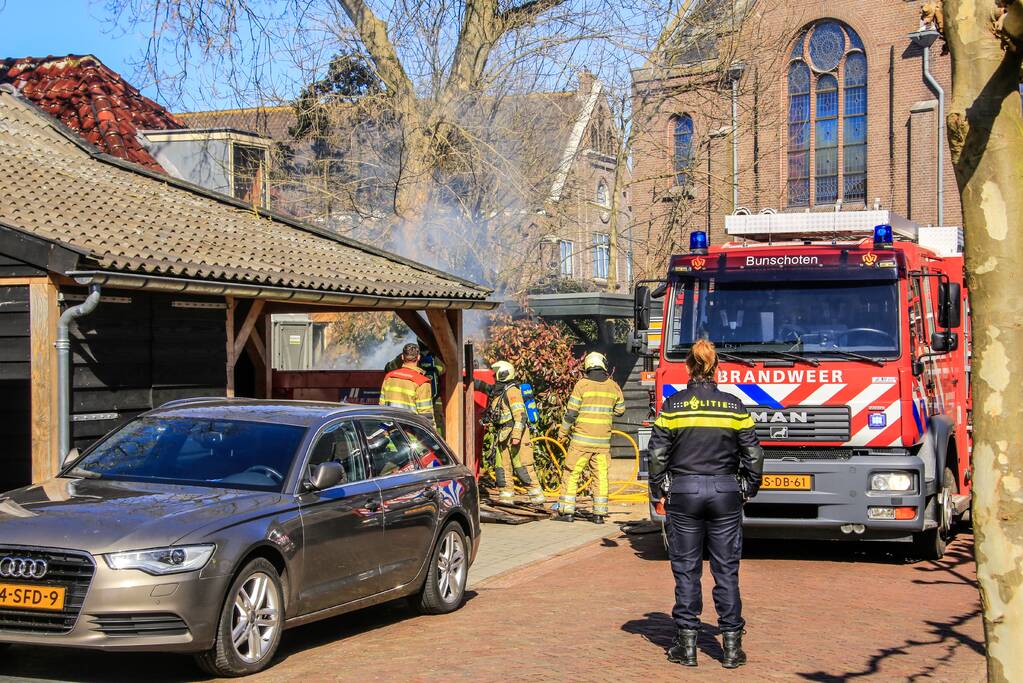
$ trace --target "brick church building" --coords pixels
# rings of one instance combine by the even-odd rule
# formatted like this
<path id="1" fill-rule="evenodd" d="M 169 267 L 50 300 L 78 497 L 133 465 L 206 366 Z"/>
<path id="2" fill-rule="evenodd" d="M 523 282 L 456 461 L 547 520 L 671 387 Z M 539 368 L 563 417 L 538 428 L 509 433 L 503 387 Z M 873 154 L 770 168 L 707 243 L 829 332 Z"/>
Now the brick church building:
<path id="1" fill-rule="evenodd" d="M 929 28 L 921 25 L 919 3 L 902 0 L 870 0 L 759 2 L 755 0 L 706 0 L 664 32 L 661 49 L 633 74 L 633 244 L 637 277 L 660 277 L 668 254 L 685 249 L 691 230 L 709 230 L 712 242 L 724 241 L 724 216 L 733 212 L 831 212 L 887 208 L 923 225 L 961 226 L 961 208 L 939 111 L 941 90 L 950 95 L 951 62 Z"/>

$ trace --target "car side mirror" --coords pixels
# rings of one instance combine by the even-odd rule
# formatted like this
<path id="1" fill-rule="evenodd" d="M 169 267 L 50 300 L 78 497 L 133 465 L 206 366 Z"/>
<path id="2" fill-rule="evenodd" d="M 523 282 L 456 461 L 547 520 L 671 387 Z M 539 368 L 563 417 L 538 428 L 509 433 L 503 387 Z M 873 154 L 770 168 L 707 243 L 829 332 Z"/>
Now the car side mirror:
<path id="1" fill-rule="evenodd" d="M 75 447 L 68 451 L 63 460 L 62 466 L 66 466 L 71 464 L 78 460 L 82 455 L 79 448 Z"/>
<path id="2" fill-rule="evenodd" d="M 939 283 L 939 289 L 938 296 L 939 300 L 938 321 L 939 326 L 947 329 L 958 327 L 961 321 L 961 286 L 957 283 L 944 281 Z"/>
<path id="3" fill-rule="evenodd" d="M 649 287 L 640 285 L 635 288 L 634 297 L 634 318 L 636 331 L 644 331 L 649 329 L 650 325 L 650 315 L 651 295 Z"/>
<path id="4" fill-rule="evenodd" d="M 346 481 L 346 474 L 344 469 L 340 463 L 333 461 L 326 461 L 316 466 L 311 473 L 306 486 L 308 490 L 323 490 L 331 488 Z"/>
<path id="5" fill-rule="evenodd" d="M 936 332 L 931 335 L 931 346 L 934 351 L 940 353 L 945 353 L 955 351 L 958 347 L 958 334 L 950 331 Z"/>

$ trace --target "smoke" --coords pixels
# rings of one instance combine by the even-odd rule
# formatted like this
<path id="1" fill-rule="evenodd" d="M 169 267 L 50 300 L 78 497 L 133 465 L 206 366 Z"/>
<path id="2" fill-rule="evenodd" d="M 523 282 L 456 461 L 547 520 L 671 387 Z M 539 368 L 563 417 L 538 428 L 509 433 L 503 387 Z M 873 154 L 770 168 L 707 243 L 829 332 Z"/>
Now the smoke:
<path id="1" fill-rule="evenodd" d="M 415 342 L 417 338 L 409 331 L 403 335 L 388 333 L 385 339 L 379 342 L 375 342 L 353 352 L 337 355 L 331 359 L 331 369 L 362 370 L 382 370 L 388 362 L 400 354 L 404 345 Z"/>

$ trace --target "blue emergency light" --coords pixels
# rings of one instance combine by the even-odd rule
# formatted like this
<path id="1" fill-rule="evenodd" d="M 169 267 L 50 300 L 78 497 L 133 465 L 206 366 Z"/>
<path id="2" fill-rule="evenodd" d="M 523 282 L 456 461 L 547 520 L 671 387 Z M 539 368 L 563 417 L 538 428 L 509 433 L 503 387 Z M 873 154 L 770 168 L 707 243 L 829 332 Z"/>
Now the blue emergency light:
<path id="1" fill-rule="evenodd" d="M 693 231 L 690 235 L 690 252 L 696 254 L 706 254 L 708 249 L 708 237 L 706 232 L 702 231 Z"/>
<path id="2" fill-rule="evenodd" d="M 875 226 L 873 239 L 875 248 L 887 248 L 893 245 L 894 239 L 892 226 L 888 224 L 883 224 Z"/>

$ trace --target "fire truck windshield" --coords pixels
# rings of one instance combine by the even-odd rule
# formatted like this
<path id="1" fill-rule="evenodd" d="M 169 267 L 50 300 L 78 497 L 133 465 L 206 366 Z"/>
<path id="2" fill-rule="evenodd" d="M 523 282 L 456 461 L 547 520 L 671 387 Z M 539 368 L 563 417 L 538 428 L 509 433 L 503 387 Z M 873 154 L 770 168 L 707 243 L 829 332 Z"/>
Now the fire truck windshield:
<path id="1" fill-rule="evenodd" d="M 668 358 L 681 359 L 696 339 L 708 338 L 721 350 L 732 354 L 753 356 L 784 352 L 813 358 L 866 356 L 874 359 L 898 356 L 899 349 L 898 285 L 895 281 L 863 280 L 732 281 L 683 277 L 674 282 L 671 291 L 665 350 Z"/>

